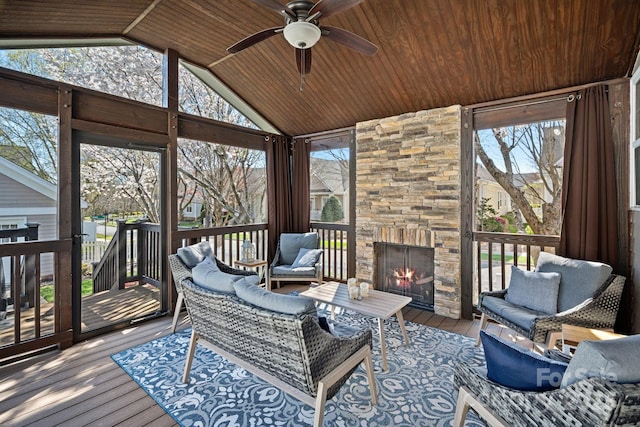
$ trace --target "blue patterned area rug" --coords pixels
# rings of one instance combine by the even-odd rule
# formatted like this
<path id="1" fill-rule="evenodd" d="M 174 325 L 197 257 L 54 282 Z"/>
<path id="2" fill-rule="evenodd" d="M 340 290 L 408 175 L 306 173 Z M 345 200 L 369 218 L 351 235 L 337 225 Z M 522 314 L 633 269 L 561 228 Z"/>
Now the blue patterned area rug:
<path id="1" fill-rule="evenodd" d="M 409 322 L 405 323 L 412 344 L 405 346 L 396 318 L 385 321 L 385 330 L 389 371 L 382 372 L 376 320 L 349 312 L 336 312 L 336 321 L 350 325 L 370 327 L 374 331 L 373 360 L 378 391 L 378 404 L 372 407 L 364 367 L 360 366 L 336 396 L 326 403 L 324 426 L 450 426 L 453 420 L 457 395 L 453 382 L 453 369 L 460 360 L 478 366 L 485 364 L 483 353 L 471 338 Z M 182 426 L 310 426 L 313 422 L 313 408 L 300 402 L 202 346 L 197 347 L 188 385 L 181 382 L 191 329 L 163 337 L 111 356 L 139 385 Z M 470 410 L 465 426 L 482 426 L 479 420 Z"/>

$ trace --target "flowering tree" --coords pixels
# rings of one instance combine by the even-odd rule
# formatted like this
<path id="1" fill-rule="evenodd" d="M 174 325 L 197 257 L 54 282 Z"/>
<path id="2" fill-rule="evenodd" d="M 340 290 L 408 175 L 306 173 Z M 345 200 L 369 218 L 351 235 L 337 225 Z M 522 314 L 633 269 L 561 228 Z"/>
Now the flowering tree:
<path id="1" fill-rule="evenodd" d="M 11 51 L 0 59 L 0 65 L 36 75 L 93 89 L 142 102 L 159 105 L 162 98 L 162 55 L 138 46 L 120 47 L 75 48 Z M 245 222 L 251 219 L 249 204 L 251 186 L 250 169 L 259 163 L 260 154 L 216 144 L 195 142 L 180 145 L 178 188 L 183 197 L 179 198 L 179 213 L 199 195 L 214 224 L 223 225 L 232 222 Z M 159 163 L 158 154 L 131 149 L 82 145 L 82 198 L 91 204 L 95 213 L 124 209 L 141 211 L 152 221 L 159 220 Z M 55 118 L 11 109 L 0 109 L 0 156 L 10 152 L 13 158 L 21 157 L 23 166 L 31 165 L 37 174 L 52 182 L 56 181 L 57 124 Z M 180 109 L 185 112 L 250 127 L 256 127 L 190 72 L 180 68 Z M 20 148 L 2 150 L 2 146 Z"/>

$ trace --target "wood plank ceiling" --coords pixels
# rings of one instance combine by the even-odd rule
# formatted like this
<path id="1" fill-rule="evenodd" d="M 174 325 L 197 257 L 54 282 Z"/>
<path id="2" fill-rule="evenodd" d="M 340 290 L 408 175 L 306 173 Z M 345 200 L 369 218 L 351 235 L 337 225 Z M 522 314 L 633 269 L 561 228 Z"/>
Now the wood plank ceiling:
<path id="1" fill-rule="evenodd" d="M 368 57 L 322 38 L 313 49 L 313 66 L 302 92 L 293 50 L 280 34 L 235 55 L 227 55 L 226 48 L 235 42 L 262 29 L 283 25 L 280 15 L 249 0 L 60 0 L 54 1 L 6 0 L 0 3 L 0 39 L 59 37 L 63 38 L 119 36 L 161 50 L 172 48 L 188 61 L 205 67 L 286 135 L 300 135 L 347 127 L 361 121 L 456 104 L 467 105 L 628 76 L 636 56 L 640 39 L 640 0 L 367 0 L 351 9 L 322 20 L 321 24 L 344 28 L 368 39 L 380 48 L 376 56 Z"/>

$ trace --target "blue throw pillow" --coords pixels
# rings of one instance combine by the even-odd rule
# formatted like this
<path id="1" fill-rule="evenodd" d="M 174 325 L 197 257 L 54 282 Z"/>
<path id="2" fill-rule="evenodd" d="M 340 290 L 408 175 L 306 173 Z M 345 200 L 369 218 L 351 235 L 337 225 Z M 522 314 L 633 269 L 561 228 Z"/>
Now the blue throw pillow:
<path id="1" fill-rule="evenodd" d="M 549 314 L 553 314 L 557 313 L 557 303 L 561 278 L 561 274 L 556 272 L 535 272 L 522 270 L 515 266 L 511 266 L 511 277 L 505 298 L 506 302 L 533 310 Z"/>
<path id="2" fill-rule="evenodd" d="M 525 391 L 546 391 L 556 389 L 560 387 L 567 364 L 542 357 L 515 344 L 482 331 L 480 335 L 484 350 L 487 369 L 487 376 L 490 380 L 509 388 Z"/>
<path id="3" fill-rule="evenodd" d="M 310 267 L 314 267 L 322 253 L 322 249 L 315 249 L 301 248 L 298 253 L 296 258 L 290 268 Z"/>

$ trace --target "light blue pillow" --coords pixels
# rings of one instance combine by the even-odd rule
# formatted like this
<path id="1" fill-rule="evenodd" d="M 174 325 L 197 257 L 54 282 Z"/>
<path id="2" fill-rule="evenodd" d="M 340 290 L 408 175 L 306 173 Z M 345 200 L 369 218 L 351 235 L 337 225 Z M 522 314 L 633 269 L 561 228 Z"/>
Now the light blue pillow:
<path id="1" fill-rule="evenodd" d="M 511 266 L 511 277 L 505 298 L 506 302 L 533 310 L 549 314 L 553 314 L 557 313 L 557 303 L 560 283 L 561 281 L 561 274 L 556 272 L 550 272 L 546 273 L 521 270 L 515 266 Z"/>
<path id="2" fill-rule="evenodd" d="M 216 263 L 213 259 L 207 257 L 192 269 L 192 280 L 197 285 L 204 288 L 220 292 L 235 293 L 235 290 L 233 286 L 234 282 L 242 278 L 237 276 L 225 273 L 220 271 Z"/>
<path id="3" fill-rule="evenodd" d="M 640 334 L 617 339 L 596 341 L 588 340 L 582 341 L 578 346 L 571 360 L 562 380 L 562 387 L 570 385 L 582 379 L 597 377 L 620 383 L 640 383 Z"/>
<path id="4" fill-rule="evenodd" d="M 494 382 L 513 389 L 525 391 L 546 391 L 556 389 L 560 387 L 567 364 L 549 359 L 527 350 L 517 344 L 509 342 L 481 330 L 480 335 L 485 355 L 488 379 Z"/>
<path id="5" fill-rule="evenodd" d="M 544 252 L 540 252 L 536 271 L 541 272 L 557 272 L 561 274 L 561 278 L 558 299 L 558 311 L 562 312 L 574 307 L 592 297 L 597 290 L 601 287 L 612 273 L 612 268 L 608 265 L 603 263 L 597 262 L 578 260 L 563 257 Z"/>
<path id="6" fill-rule="evenodd" d="M 322 249 L 315 249 L 301 248 L 298 253 L 296 258 L 291 266 L 292 269 L 303 267 L 314 267 L 322 253 Z"/>
<path id="7" fill-rule="evenodd" d="M 238 297 L 255 306 L 280 313 L 297 315 L 304 314 L 317 315 L 314 301 L 309 298 L 298 296 L 274 293 L 257 286 L 252 285 L 245 280 L 240 280 L 234 284 L 235 291 Z"/>
<path id="8" fill-rule="evenodd" d="M 184 247 L 178 249 L 177 254 L 180 259 L 188 268 L 194 268 L 198 264 L 208 257 L 213 257 L 214 255 L 213 251 L 209 242 L 204 241 L 197 244 Z"/>

